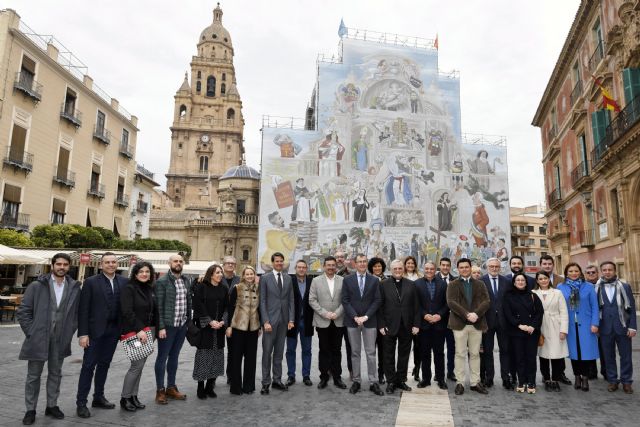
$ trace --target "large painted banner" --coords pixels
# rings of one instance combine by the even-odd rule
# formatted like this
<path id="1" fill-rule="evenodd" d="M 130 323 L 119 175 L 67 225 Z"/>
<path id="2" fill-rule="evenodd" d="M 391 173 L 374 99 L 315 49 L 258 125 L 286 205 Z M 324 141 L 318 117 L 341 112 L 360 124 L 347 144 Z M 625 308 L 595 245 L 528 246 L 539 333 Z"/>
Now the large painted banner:
<path id="1" fill-rule="evenodd" d="M 467 144 L 462 142 L 458 76 L 438 73 L 437 50 L 397 46 L 344 38 L 342 63 L 319 62 L 317 92 L 317 131 L 265 127 L 263 131 L 258 270 L 269 271 L 271 254 L 282 251 L 291 273 L 297 259 L 306 259 L 312 271 L 321 271 L 322 258 L 341 249 L 351 258 L 359 253 L 383 258 L 386 262 L 411 255 L 421 263 L 447 256 L 454 260 L 465 256 L 481 267 L 493 255 L 506 262 L 509 256 L 510 238 L 506 152 L 504 145 Z"/>

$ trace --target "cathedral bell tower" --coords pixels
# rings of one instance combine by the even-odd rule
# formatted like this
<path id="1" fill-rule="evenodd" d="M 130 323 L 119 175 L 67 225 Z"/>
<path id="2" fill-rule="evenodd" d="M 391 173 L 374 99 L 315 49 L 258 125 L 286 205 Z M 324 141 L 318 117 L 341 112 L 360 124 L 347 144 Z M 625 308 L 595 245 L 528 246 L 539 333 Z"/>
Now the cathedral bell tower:
<path id="1" fill-rule="evenodd" d="M 171 154 L 169 170 L 167 174 L 167 193 L 177 208 L 201 211 L 203 216 L 207 216 L 206 211 L 212 212 L 218 208 L 219 201 L 218 190 L 218 179 L 231 167 L 240 165 L 244 154 L 242 103 L 236 85 L 235 69 L 233 63 L 234 50 L 229 32 L 222 25 L 223 12 L 219 4 L 213 11 L 213 22 L 201 32 L 197 45 L 197 55 L 193 56 L 190 65 L 190 73 L 185 73 L 184 80 L 174 96 L 174 116 L 171 128 Z"/>

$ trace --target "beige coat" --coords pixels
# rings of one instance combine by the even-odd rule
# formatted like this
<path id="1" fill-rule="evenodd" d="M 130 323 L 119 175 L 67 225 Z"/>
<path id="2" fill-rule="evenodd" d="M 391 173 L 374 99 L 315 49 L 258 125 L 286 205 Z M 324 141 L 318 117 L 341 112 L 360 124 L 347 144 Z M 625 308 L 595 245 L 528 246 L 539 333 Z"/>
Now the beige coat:
<path id="1" fill-rule="evenodd" d="M 321 328 L 329 327 L 331 321 L 325 317 L 326 313 L 331 312 L 336 313 L 337 318 L 333 320 L 336 327 L 343 327 L 344 310 L 342 303 L 342 290 L 343 278 L 335 273 L 334 278 L 334 289 L 333 296 L 331 296 L 326 276 L 324 274 L 314 278 L 310 286 L 309 295 L 309 305 L 314 311 L 313 326 Z"/>
<path id="2" fill-rule="evenodd" d="M 568 312 L 565 299 L 561 291 L 551 288 L 544 299 L 543 295 L 543 291 L 539 289 L 533 290 L 538 296 L 542 302 L 544 313 L 541 331 L 545 338 L 544 345 L 538 348 L 538 356 L 548 359 L 558 359 L 568 357 L 569 353 L 566 339 L 560 340 L 560 332 L 568 333 Z"/>

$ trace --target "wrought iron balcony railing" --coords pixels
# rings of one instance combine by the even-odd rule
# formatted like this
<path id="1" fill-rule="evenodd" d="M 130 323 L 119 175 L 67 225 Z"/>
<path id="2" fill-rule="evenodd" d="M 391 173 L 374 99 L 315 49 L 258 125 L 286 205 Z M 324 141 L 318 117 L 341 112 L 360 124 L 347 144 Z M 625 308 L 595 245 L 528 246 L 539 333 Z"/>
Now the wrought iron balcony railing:
<path id="1" fill-rule="evenodd" d="M 14 89 L 20 91 L 26 96 L 30 98 L 37 103 L 41 101 L 42 97 L 42 90 L 43 86 L 35 80 L 33 74 L 25 72 L 16 72 L 16 78 L 14 82 Z"/>

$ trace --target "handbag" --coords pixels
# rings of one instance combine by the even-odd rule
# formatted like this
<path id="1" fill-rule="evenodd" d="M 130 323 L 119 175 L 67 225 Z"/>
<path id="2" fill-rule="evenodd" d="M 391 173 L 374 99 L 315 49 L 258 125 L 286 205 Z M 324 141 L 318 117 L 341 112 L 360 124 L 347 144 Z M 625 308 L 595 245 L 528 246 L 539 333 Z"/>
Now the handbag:
<path id="1" fill-rule="evenodd" d="M 131 332 L 121 336 L 120 341 L 127 357 L 130 361 L 135 361 L 143 359 L 147 357 L 153 353 L 154 349 L 153 342 L 154 344 L 153 334 L 150 327 L 145 327 L 143 330 L 147 336 L 147 342 L 143 344 L 138 337 L 136 332 Z"/>
<path id="2" fill-rule="evenodd" d="M 538 346 L 540 347 L 544 346 L 545 340 L 545 338 L 543 334 L 540 334 L 539 338 L 538 339 Z"/>
<path id="3" fill-rule="evenodd" d="M 190 345 L 194 347 L 198 347 L 200 343 L 201 339 L 201 329 L 196 326 L 191 320 L 187 322 L 187 329 L 186 338 Z"/>

